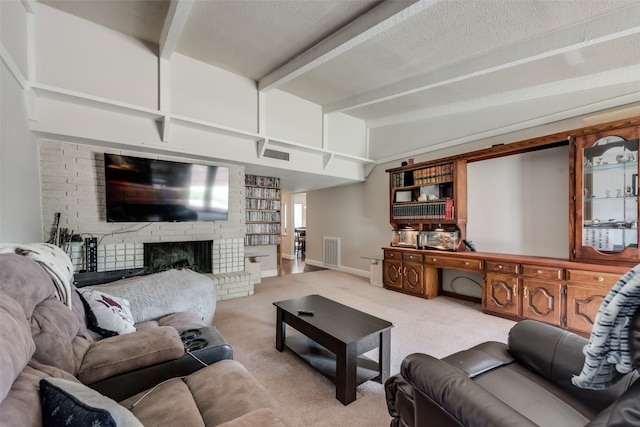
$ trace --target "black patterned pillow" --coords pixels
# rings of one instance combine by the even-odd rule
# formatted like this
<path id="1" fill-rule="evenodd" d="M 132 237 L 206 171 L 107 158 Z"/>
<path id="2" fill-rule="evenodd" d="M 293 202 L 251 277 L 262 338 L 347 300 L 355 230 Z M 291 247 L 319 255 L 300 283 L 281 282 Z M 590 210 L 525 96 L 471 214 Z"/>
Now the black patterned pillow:
<path id="1" fill-rule="evenodd" d="M 42 406 L 42 427 L 56 426 L 85 427 L 89 426 L 96 427 L 143 427 L 139 420 L 128 410 L 111 399 L 82 384 L 58 378 L 45 378 L 40 381 L 40 398 Z"/>

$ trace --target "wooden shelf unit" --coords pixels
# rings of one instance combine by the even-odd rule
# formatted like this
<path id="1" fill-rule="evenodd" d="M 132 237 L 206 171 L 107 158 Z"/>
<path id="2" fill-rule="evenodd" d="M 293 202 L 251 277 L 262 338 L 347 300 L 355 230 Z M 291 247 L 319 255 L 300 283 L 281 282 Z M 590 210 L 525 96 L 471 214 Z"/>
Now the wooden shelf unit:
<path id="1" fill-rule="evenodd" d="M 405 166 L 388 170 L 390 183 L 390 222 L 394 230 L 405 229 L 411 229 L 422 231 L 440 229 L 459 232 L 458 250 L 463 247 L 462 240 L 466 238 L 467 208 L 467 167 L 467 162 L 463 159 L 455 159 L 445 162 L 427 162 Z"/>

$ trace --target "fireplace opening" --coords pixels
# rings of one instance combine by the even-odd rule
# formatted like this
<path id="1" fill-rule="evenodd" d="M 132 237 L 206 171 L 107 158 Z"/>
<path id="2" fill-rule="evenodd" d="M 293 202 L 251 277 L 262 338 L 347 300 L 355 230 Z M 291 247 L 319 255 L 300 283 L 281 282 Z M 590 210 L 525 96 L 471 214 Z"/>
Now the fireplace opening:
<path id="1" fill-rule="evenodd" d="M 212 245 L 213 241 L 208 241 L 165 242 L 157 243 L 144 243 L 144 265 L 150 273 L 154 273 L 172 269 L 189 269 L 201 273 L 212 273 Z"/>

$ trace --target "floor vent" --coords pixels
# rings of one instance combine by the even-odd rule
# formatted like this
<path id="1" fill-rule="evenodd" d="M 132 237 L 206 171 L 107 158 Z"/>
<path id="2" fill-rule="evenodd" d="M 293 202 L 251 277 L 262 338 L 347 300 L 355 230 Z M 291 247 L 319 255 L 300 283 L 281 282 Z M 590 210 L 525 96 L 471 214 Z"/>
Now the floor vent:
<path id="1" fill-rule="evenodd" d="M 335 237 L 331 237 L 323 236 L 323 263 L 327 266 L 339 268 L 340 266 L 340 238 Z"/>
<path id="2" fill-rule="evenodd" d="M 263 155 L 265 157 L 276 159 L 280 160 L 289 161 L 289 153 L 287 152 L 280 151 L 269 149 L 265 149 Z"/>

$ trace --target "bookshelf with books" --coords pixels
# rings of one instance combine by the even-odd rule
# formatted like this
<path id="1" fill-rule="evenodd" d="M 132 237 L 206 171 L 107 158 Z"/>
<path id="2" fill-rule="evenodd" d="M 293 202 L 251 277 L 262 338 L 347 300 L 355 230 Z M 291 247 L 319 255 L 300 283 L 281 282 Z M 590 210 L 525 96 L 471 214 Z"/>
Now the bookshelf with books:
<path id="1" fill-rule="evenodd" d="M 404 230 L 411 229 L 419 231 L 426 231 L 441 230 L 459 232 L 459 242 L 465 239 L 467 218 L 466 181 L 467 165 L 465 159 L 456 159 L 451 161 L 439 162 L 426 162 L 408 165 L 388 170 L 390 182 L 390 222 L 394 230 Z"/>
<path id="2" fill-rule="evenodd" d="M 253 175 L 245 175 L 245 246 L 278 245 L 279 249 L 281 234 L 281 182 L 279 178 Z"/>

